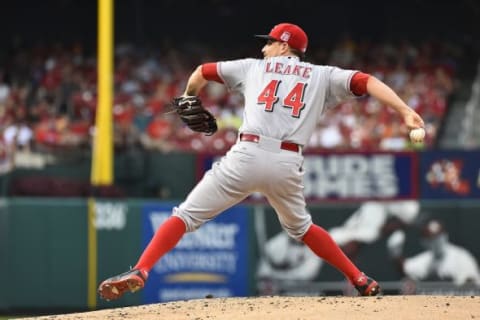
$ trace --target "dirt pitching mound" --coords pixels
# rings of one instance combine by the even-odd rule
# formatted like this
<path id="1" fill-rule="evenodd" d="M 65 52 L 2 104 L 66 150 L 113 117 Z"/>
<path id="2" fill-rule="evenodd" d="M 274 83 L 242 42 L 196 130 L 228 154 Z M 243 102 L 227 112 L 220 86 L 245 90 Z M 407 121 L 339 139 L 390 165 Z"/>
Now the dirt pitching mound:
<path id="1" fill-rule="evenodd" d="M 331 320 L 342 319 L 372 320 L 385 319 L 394 319 L 411 320 L 426 319 L 430 320 L 446 319 L 451 320 L 480 319 L 480 296 L 391 296 L 367 297 L 275 297 L 233 298 L 219 298 L 182 301 L 122 308 L 110 309 L 81 313 L 38 317 L 29 319 L 59 320 L 64 319 L 142 319 L 197 320 L 226 319 L 230 320 L 239 319 L 265 320 L 294 319 L 327 319 Z"/>

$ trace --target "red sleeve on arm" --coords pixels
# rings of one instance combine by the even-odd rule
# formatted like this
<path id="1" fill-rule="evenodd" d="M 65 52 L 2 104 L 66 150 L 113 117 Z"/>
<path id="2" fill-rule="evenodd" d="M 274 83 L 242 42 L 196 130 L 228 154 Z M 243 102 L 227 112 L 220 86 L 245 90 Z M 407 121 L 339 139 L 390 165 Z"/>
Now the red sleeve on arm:
<path id="1" fill-rule="evenodd" d="M 367 83 L 370 76 L 371 75 L 361 72 L 356 72 L 353 76 L 350 83 L 350 90 L 357 96 L 361 96 L 367 93 Z"/>
<path id="2" fill-rule="evenodd" d="M 211 81 L 215 81 L 223 84 L 223 80 L 220 77 L 217 71 L 217 63 L 206 63 L 201 66 L 202 76 L 207 80 Z"/>

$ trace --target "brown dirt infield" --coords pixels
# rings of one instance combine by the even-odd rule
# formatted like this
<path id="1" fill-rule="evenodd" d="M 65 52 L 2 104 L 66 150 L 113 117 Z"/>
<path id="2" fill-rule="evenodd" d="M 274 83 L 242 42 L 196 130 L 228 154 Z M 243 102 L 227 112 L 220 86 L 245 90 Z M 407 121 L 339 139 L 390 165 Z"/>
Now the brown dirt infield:
<path id="1" fill-rule="evenodd" d="M 276 320 L 283 319 L 294 320 L 327 319 L 331 320 L 344 319 L 368 320 L 389 319 L 415 320 L 420 319 L 436 320 L 440 319 L 457 320 L 476 319 L 480 320 L 480 296 L 395 296 L 361 297 L 275 297 L 233 298 L 220 298 L 180 301 L 123 308 L 107 309 L 89 312 L 37 317 L 28 319 L 60 320 L 79 319 L 137 319 L 200 320 L 223 319 L 233 320 L 237 319 L 268 320 Z"/>

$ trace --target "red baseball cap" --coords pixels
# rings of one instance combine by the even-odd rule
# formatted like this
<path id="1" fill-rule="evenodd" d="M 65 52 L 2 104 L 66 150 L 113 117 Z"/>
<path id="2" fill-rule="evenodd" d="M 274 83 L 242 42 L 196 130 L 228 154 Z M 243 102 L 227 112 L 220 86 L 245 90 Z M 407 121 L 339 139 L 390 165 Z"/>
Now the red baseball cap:
<path id="1" fill-rule="evenodd" d="M 307 48 L 308 42 L 308 38 L 305 32 L 298 26 L 294 24 L 288 23 L 280 23 L 273 27 L 268 35 L 255 35 L 255 37 L 260 38 L 271 40 L 286 42 L 291 47 L 304 53 L 305 53 Z"/>

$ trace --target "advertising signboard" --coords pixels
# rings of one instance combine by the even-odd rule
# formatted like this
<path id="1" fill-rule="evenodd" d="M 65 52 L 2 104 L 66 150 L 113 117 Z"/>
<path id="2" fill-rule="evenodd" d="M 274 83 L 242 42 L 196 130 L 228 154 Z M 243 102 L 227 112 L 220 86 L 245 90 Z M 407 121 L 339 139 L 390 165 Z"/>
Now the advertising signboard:
<path id="1" fill-rule="evenodd" d="M 305 188 L 305 196 L 307 201 L 342 200 L 357 200 L 378 199 L 382 200 L 401 199 L 410 199 L 418 197 L 418 158 L 416 153 L 410 152 L 395 153 L 309 153 L 305 155 L 303 168 L 305 172 L 304 182 Z M 211 167 L 212 163 L 219 159 L 212 156 L 202 156 L 198 162 L 197 178 L 199 178 Z"/>
<path id="2" fill-rule="evenodd" d="M 421 157 L 420 173 L 421 189 L 421 197 L 425 199 L 457 199 L 480 198 L 480 152 L 454 151 L 438 151 L 423 153 Z"/>
<path id="3" fill-rule="evenodd" d="M 248 294 L 248 280 L 247 276 L 248 264 L 247 254 L 248 234 L 247 230 L 248 218 L 246 207 L 236 206 L 226 211 L 194 232 L 186 234 L 173 250 L 160 259 L 151 271 L 144 292 L 145 303 L 159 302 L 200 298 L 211 296 L 217 297 L 244 296 Z M 161 223 L 171 215 L 172 207 L 164 204 L 146 204 L 143 208 L 143 245 L 146 246 Z"/>

